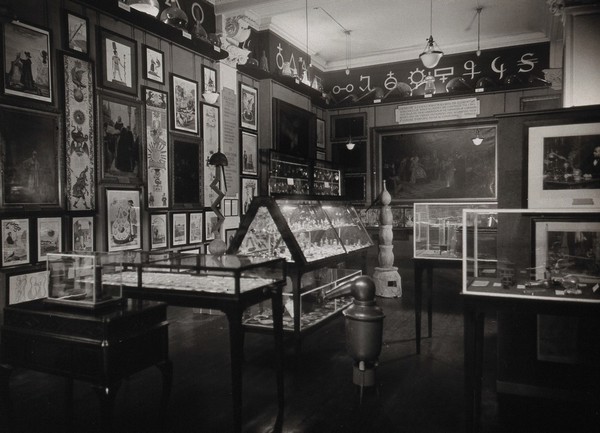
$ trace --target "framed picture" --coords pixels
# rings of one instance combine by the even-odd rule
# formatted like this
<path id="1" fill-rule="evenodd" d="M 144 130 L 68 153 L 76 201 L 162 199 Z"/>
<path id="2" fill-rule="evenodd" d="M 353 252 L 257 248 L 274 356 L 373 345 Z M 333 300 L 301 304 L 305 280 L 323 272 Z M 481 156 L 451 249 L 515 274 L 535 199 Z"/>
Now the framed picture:
<path id="1" fill-rule="evenodd" d="M 94 216 L 78 216 L 76 217 L 72 217 L 71 222 L 71 245 L 73 251 L 84 252 L 90 252 L 94 251 L 95 247 L 94 220 Z"/>
<path id="2" fill-rule="evenodd" d="M 156 213 L 150 215 L 150 248 L 153 249 L 166 248 L 168 245 L 168 215 L 165 213 Z"/>
<path id="3" fill-rule="evenodd" d="M 27 98 L 52 104 L 53 99 L 52 78 L 53 52 L 51 48 L 51 34 L 49 30 L 32 26 L 19 21 L 15 21 L 3 24 L 4 86 L 4 94 Z"/>
<path id="4" fill-rule="evenodd" d="M 198 134 L 199 130 L 198 125 L 198 106 L 197 102 L 198 96 L 198 86 L 197 82 L 190 80 L 178 75 L 170 73 L 171 85 L 171 126 L 173 130 L 191 133 Z"/>
<path id="5" fill-rule="evenodd" d="M 98 28 L 98 50 L 97 59 L 100 79 L 99 84 L 103 87 L 113 90 L 137 96 L 137 45 L 136 41 L 103 28 Z"/>
<path id="6" fill-rule="evenodd" d="M 335 115 L 330 117 L 331 125 L 331 140 L 348 140 L 348 138 L 356 139 L 363 138 L 361 139 L 367 138 L 367 113 L 356 113 L 352 114 Z"/>
<path id="7" fill-rule="evenodd" d="M 496 182 L 497 126 L 451 127 L 424 129 L 401 129 L 376 133 L 376 143 L 378 143 L 380 172 L 394 201 L 424 201 L 428 200 L 459 201 L 493 200 L 497 193 Z M 470 139 L 475 136 L 477 130 L 484 141 L 476 147 Z"/>
<path id="8" fill-rule="evenodd" d="M 191 212 L 189 215 L 189 244 L 199 243 L 203 241 L 203 228 L 204 230 L 203 213 L 201 212 Z"/>
<path id="9" fill-rule="evenodd" d="M 235 228 L 231 228 L 229 229 L 225 229 L 225 240 L 227 248 L 228 250 L 234 237 L 237 229 Z"/>
<path id="10" fill-rule="evenodd" d="M 256 131 L 258 129 L 257 116 L 257 89 L 240 82 L 240 117 L 241 127 Z"/>
<path id="11" fill-rule="evenodd" d="M 48 297 L 48 291 L 49 273 L 46 269 L 46 264 L 44 263 L 24 268 L 14 268 L 10 270 L 3 271 L 3 275 L 4 281 L 0 284 L 6 292 L 0 298 L 5 302 L 1 307 L 5 306 Z"/>
<path id="12" fill-rule="evenodd" d="M 1 207 L 26 207 L 31 206 L 58 207 L 62 205 L 61 183 L 62 151 L 62 141 L 59 114 L 36 111 L 8 106 L 0 106 L 0 150 L 2 157 L 0 161 L 2 190 L 1 201 Z"/>
<path id="13" fill-rule="evenodd" d="M 316 117 L 313 113 L 278 99 L 273 99 L 273 128 L 275 147 L 278 151 L 288 154 L 299 156 L 305 158 L 313 158 L 316 139 L 315 128 L 316 130 Z"/>
<path id="14" fill-rule="evenodd" d="M 173 213 L 172 216 L 172 246 L 185 245 L 187 242 L 187 214 L 183 213 Z"/>
<path id="15" fill-rule="evenodd" d="M 94 210 L 96 200 L 96 188 L 95 141 L 94 85 L 93 64 L 79 55 L 62 54 L 62 74 L 64 82 L 65 122 L 65 129 L 70 135 L 66 140 L 65 152 L 66 174 L 66 183 L 65 188 L 68 210 L 75 211 Z"/>
<path id="16" fill-rule="evenodd" d="M 317 149 L 325 149 L 325 122 L 323 119 L 317 118 L 316 121 L 316 145 Z"/>
<path id="17" fill-rule="evenodd" d="M 536 273 L 536 279 L 544 279 L 546 269 L 559 269 L 563 272 L 578 277 L 580 283 L 593 284 L 600 282 L 600 270 L 598 269 L 594 252 L 600 243 L 600 223 L 596 218 L 596 221 L 584 221 L 572 219 L 560 219 L 534 219 L 534 265 Z"/>
<path id="18" fill-rule="evenodd" d="M 88 55 L 89 51 L 89 22 L 87 17 L 75 13 L 67 10 L 63 10 L 63 23 L 65 48 L 73 52 L 77 52 Z"/>
<path id="19" fill-rule="evenodd" d="M 206 211 L 204 215 L 205 227 L 205 240 L 211 240 L 215 239 L 214 227 L 216 227 L 218 220 L 217 214 L 213 211 Z"/>
<path id="20" fill-rule="evenodd" d="M 112 189 L 106 188 L 106 218 L 108 243 L 108 252 L 137 249 L 141 248 L 140 211 L 140 191 L 129 189 Z"/>
<path id="21" fill-rule="evenodd" d="M 102 181 L 118 181 L 124 183 L 141 183 L 142 134 L 144 130 L 141 121 L 141 104 L 135 101 L 106 95 L 100 95 L 99 100 L 100 109 L 99 124 L 102 128 Z"/>
<path id="22" fill-rule="evenodd" d="M 202 78 L 203 76 L 202 85 L 202 94 L 211 92 L 213 93 L 218 91 L 218 87 L 216 71 L 215 69 L 202 65 Z"/>
<path id="23" fill-rule="evenodd" d="M 62 251 L 62 218 L 58 217 L 50 217 L 46 218 L 37 218 L 37 261 L 46 261 L 48 253 L 57 253 Z"/>
<path id="24" fill-rule="evenodd" d="M 164 53 L 157 49 L 148 46 L 142 43 L 142 56 L 143 78 L 149 80 L 162 84 L 164 84 Z"/>
<path id="25" fill-rule="evenodd" d="M 258 148 L 257 135 L 255 134 L 243 131 L 241 133 L 242 157 L 241 159 L 242 163 L 242 174 L 257 175 L 258 171 Z"/>
<path id="26" fill-rule="evenodd" d="M 146 136 L 147 194 L 147 204 L 148 208 L 167 208 L 169 205 L 169 190 L 168 185 L 169 166 L 168 164 L 169 158 L 167 145 L 168 141 L 168 124 L 167 115 L 168 97 L 167 93 L 145 87 L 143 86 L 142 91 L 144 95 L 146 118 L 146 126 L 145 130 Z"/>
<path id="27" fill-rule="evenodd" d="M 171 163 L 171 188 L 173 207 L 202 207 L 201 174 L 201 169 L 202 163 L 200 151 L 200 146 L 197 140 L 195 141 L 174 137 L 170 148 L 171 154 L 169 159 Z"/>
<path id="28" fill-rule="evenodd" d="M 204 206 L 209 207 L 217 198 L 217 194 L 210 186 L 216 178 L 216 174 L 217 168 L 208 164 L 208 162 L 214 153 L 218 152 L 220 148 L 219 131 L 219 108 L 211 105 L 203 104 L 202 108 L 203 136 L 203 159 L 204 163 L 203 182 L 204 188 L 203 192 L 204 202 Z"/>
<path id="29" fill-rule="evenodd" d="M 316 150 L 316 159 L 321 160 L 326 160 L 326 153 L 323 151 Z"/>
<path id="30" fill-rule="evenodd" d="M 9 266 L 13 266 L 27 264 L 30 262 L 30 250 L 29 219 L 5 219 L 1 220 L 2 250 L 2 267 Z"/>
<path id="31" fill-rule="evenodd" d="M 580 124 L 570 124 L 530 127 L 528 131 L 528 208 L 532 209 L 547 208 L 555 208 L 600 209 L 600 123 L 584 123 Z"/>
<path id="32" fill-rule="evenodd" d="M 258 193 L 258 180 L 255 178 L 246 178 L 242 177 L 241 184 L 241 191 L 242 215 L 244 215 L 253 199 Z"/>

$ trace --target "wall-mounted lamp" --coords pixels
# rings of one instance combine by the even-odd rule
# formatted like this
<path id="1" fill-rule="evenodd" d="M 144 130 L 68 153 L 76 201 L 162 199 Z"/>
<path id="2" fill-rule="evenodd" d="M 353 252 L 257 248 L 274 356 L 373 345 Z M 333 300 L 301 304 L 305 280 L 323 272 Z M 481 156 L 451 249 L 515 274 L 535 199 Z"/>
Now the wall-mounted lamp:
<path id="1" fill-rule="evenodd" d="M 484 139 L 480 136 L 479 129 L 477 129 L 476 132 L 476 136 L 472 138 L 472 143 L 476 146 L 478 146 L 482 144 L 483 140 Z"/>
<path id="2" fill-rule="evenodd" d="M 158 0 L 129 0 L 126 2 L 131 8 L 150 15 L 154 17 L 158 16 L 160 10 L 160 6 Z"/>
<path id="3" fill-rule="evenodd" d="M 346 148 L 349 150 L 353 150 L 356 144 L 353 142 L 351 137 L 349 137 L 348 142 L 346 144 Z"/>

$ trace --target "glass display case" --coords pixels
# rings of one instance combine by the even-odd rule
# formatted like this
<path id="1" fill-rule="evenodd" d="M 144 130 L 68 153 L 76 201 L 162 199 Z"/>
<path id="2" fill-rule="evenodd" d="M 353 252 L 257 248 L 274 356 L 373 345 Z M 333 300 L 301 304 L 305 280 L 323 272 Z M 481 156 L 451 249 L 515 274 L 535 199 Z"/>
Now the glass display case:
<path id="1" fill-rule="evenodd" d="M 600 302 L 600 224 L 596 213 L 572 210 L 567 212 L 555 210 L 505 209 L 464 209 L 462 235 L 464 244 L 472 245 L 472 249 L 463 252 L 462 258 L 463 272 L 463 294 L 473 294 L 502 297 L 520 297 L 589 302 Z M 494 245 L 486 240 L 485 229 L 491 218 L 496 223 L 498 237 Z"/>
<path id="2" fill-rule="evenodd" d="M 269 195 L 285 194 L 290 195 L 308 195 L 310 191 L 310 179 L 309 166 L 306 161 L 292 156 L 277 152 L 270 152 L 269 171 L 269 178 L 268 185 Z"/>
<path id="3" fill-rule="evenodd" d="M 293 331 L 299 339 L 301 332 L 334 316 L 349 304 L 350 299 L 340 299 L 323 304 L 321 294 L 352 277 L 366 271 L 366 253 L 373 243 L 353 206 L 341 200 L 323 200 L 311 197 L 299 198 L 255 197 L 252 202 L 232 240 L 228 252 L 253 257 L 278 257 L 286 259 L 289 277 L 284 291 L 284 326 L 287 331 Z M 269 321 L 268 312 L 254 309 L 245 313 L 245 323 L 250 327 L 267 326 Z"/>
<path id="4" fill-rule="evenodd" d="M 63 253 L 48 253 L 47 258 L 48 282 L 48 293 L 47 302 L 64 304 L 84 308 L 95 308 L 122 300 L 122 273 L 123 269 L 121 252 L 93 252 L 89 253 L 69 252 Z M 110 280 L 110 285 L 104 282 Z"/>
<path id="5" fill-rule="evenodd" d="M 477 209 L 493 209 L 497 207 L 497 203 L 415 203 L 413 211 L 413 227 L 414 257 L 421 258 L 461 260 L 462 256 L 462 231 L 463 227 L 462 212 L 464 208 Z M 483 239 L 485 233 L 489 242 L 495 242 L 496 232 L 496 222 L 492 218 L 487 220 L 479 219 L 479 232 Z M 466 226 L 472 229 L 473 224 L 470 220 Z"/>
<path id="6" fill-rule="evenodd" d="M 313 189 L 312 194 L 320 196 L 339 196 L 342 194 L 341 183 L 341 171 L 333 168 L 329 162 L 325 161 L 316 160 L 312 171 L 313 179 Z"/>

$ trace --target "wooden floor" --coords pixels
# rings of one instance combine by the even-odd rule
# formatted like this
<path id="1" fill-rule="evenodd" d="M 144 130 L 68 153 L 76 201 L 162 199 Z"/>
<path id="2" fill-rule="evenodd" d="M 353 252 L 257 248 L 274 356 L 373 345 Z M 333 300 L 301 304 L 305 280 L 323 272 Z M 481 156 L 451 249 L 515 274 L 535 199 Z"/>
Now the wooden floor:
<path id="1" fill-rule="evenodd" d="M 290 347 L 286 352 L 286 403 L 282 429 L 274 429 L 277 414 L 272 342 L 271 335 L 247 334 L 245 345 L 244 390 L 244 432 L 329 433 L 335 432 L 412 433 L 447 433 L 464 431 L 463 398 L 463 324 L 456 276 L 436 281 L 435 303 L 433 337 L 423 339 L 421 355 L 416 354 L 411 270 L 402 271 L 404 295 L 397 299 L 377 299 L 385 313 L 383 347 L 377 372 L 377 387 L 366 389 L 360 404 L 358 389 L 352 382 L 352 362 L 345 350 L 344 319 L 340 317 L 304 339 L 301 356 L 297 359 Z M 166 429 L 160 429 L 159 399 L 161 391 L 161 377 L 157 368 L 149 369 L 134 375 L 123 384 L 117 396 L 114 431 L 139 433 L 168 432 L 231 432 L 230 384 L 227 322 L 224 317 L 199 314 L 187 309 L 169 307 L 170 353 L 174 366 L 174 381 Z M 600 432 L 587 421 L 581 423 L 577 409 L 563 402 L 555 406 L 541 401 L 511 401 L 502 406 L 510 410 L 500 410 L 495 391 L 495 320 L 486 322 L 486 341 L 482 421 L 481 432 Z M 47 375 L 17 370 L 11 379 L 12 420 L 8 422 L 6 410 L 2 408 L 1 431 L 36 433 L 65 431 L 64 380 Z M 78 383 L 75 388 L 74 432 L 100 432 L 98 402 L 95 394 L 86 384 Z M 593 421 L 600 418 L 597 411 Z"/>

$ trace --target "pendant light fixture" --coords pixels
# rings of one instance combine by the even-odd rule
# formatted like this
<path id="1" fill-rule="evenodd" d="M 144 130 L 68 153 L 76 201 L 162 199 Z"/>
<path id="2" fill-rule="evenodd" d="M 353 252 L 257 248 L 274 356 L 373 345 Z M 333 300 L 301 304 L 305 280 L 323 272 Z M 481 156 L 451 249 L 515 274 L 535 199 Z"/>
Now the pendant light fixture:
<path id="1" fill-rule="evenodd" d="M 482 7 L 478 5 L 478 7 L 476 9 L 477 16 L 478 22 L 477 41 L 477 48 L 476 55 L 479 57 L 481 55 L 480 42 L 480 22 Z"/>
<path id="2" fill-rule="evenodd" d="M 345 35 L 346 41 L 346 67 L 345 71 L 346 75 L 350 75 L 351 49 L 351 30 L 346 28 L 326 10 L 319 6 L 313 8 L 316 9 L 320 9 L 334 21 L 342 30 Z"/>
<path id="3" fill-rule="evenodd" d="M 158 16 L 160 10 L 160 6 L 158 0 L 129 0 L 126 2 L 131 8 L 150 15 L 154 17 Z"/>
<path id="4" fill-rule="evenodd" d="M 477 129 L 476 132 L 476 136 L 472 138 L 472 143 L 476 146 L 482 145 L 483 139 L 480 135 L 479 129 Z"/>
<path id="5" fill-rule="evenodd" d="M 349 136 L 348 142 L 346 144 L 346 148 L 349 150 L 353 150 L 355 146 L 355 143 L 353 141 L 351 136 Z"/>
<path id="6" fill-rule="evenodd" d="M 433 38 L 432 33 L 433 0 L 430 0 L 430 35 L 427 40 L 426 45 L 424 50 L 419 57 L 426 68 L 432 68 L 436 67 L 442 57 L 444 53 L 440 50 Z"/>

